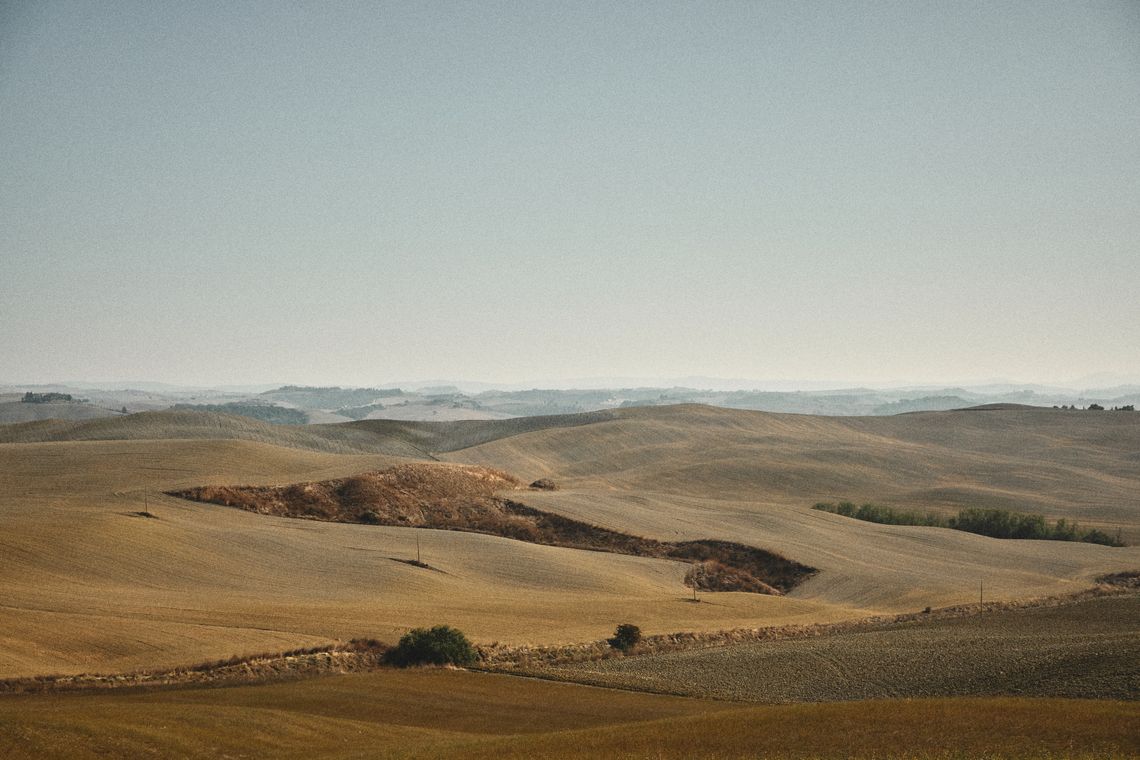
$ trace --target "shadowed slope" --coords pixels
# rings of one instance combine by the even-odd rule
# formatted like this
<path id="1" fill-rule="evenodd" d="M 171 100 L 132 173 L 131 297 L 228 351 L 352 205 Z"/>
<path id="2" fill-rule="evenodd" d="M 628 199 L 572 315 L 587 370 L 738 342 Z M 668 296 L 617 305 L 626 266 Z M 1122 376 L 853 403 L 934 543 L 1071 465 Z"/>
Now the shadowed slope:
<path id="1" fill-rule="evenodd" d="M 618 418 L 620 411 L 595 411 L 574 414 L 522 417 L 497 420 L 465 420 L 438 422 L 418 422 L 384 419 L 371 419 L 348 423 L 344 427 L 359 431 L 364 431 L 382 438 L 395 438 L 407 441 L 424 450 L 438 453 L 459 450 L 498 439 L 535 431 L 554 428 L 575 428 Z"/>

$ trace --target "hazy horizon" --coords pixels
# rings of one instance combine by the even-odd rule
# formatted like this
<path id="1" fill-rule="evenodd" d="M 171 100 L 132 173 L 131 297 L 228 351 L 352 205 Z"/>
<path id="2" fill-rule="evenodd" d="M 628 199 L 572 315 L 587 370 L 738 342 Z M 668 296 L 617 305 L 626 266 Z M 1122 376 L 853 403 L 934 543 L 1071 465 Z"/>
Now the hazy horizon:
<path id="1" fill-rule="evenodd" d="M 1140 379 L 1140 304 L 1134 284 L 1140 253 L 1140 5 L 1128 2 L 971 5 L 924 3 L 509 4 L 165 4 L 7 3 L 0 8 L 0 352 L 0 381 L 50 383 L 94 376 L 205 386 L 286 383 L 369 386 L 419 377 L 508 385 L 602 378 L 757 378 L 761 383 L 887 386 L 1068 383 L 1099 375 Z"/>
<path id="2" fill-rule="evenodd" d="M 1073 392 L 1098 391 L 1140 386 L 1140 376 L 1098 374 L 1056 383 L 1030 383 L 1000 378 L 972 381 L 869 383 L 852 380 L 774 380 L 697 376 L 675 377 L 603 377 L 554 379 L 544 382 L 522 380 L 494 382 L 468 378 L 428 378 L 395 380 L 389 379 L 360 384 L 337 382 L 315 383 L 294 382 L 287 379 L 268 382 L 231 384 L 193 384 L 142 379 L 67 379 L 39 382 L 21 382 L 0 377 L 0 387 L 15 389 L 46 387 L 64 387 L 95 390 L 167 390 L 173 392 L 201 390 L 247 392 L 276 389 L 284 386 L 362 388 L 401 388 L 405 390 L 419 390 L 437 387 L 454 387 L 465 393 L 478 393 L 486 391 L 565 390 L 658 389 L 683 388 L 714 391 L 805 392 L 849 391 L 853 390 L 892 391 L 1015 389 L 1068 391 Z"/>

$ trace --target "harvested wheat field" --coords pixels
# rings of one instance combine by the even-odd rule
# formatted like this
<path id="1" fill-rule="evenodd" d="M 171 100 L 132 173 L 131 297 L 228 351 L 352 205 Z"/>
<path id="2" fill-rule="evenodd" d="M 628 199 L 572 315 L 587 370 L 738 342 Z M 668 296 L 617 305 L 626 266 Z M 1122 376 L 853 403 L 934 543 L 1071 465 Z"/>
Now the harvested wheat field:
<path id="1" fill-rule="evenodd" d="M 1013 499 L 1019 507 L 1137 534 L 1134 494 L 1140 492 L 1140 427 L 1130 415 L 1060 415 L 1048 410 L 937 413 L 866 420 L 764 414 L 697 407 L 662 407 L 563 417 L 462 423 L 365 423 L 288 427 L 211 414 L 172 411 L 81 422 L 40 422 L 0 427 L 1 542 L 0 676 L 123 671 L 168 666 L 367 636 L 393 641 L 410 627 L 447 621 L 481 643 L 548 644 L 601 639 L 621 621 L 635 621 L 648 633 L 831 621 L 975 601 L 981 580 L 988 600 L 1069 593 L 1087 587 L 1098 574 L 1140 567 L 1140 548 L 993 539 L 943 529 L 874 525 L 809 509 L 816 499 L 865 496 L 939 508 L 950 502 L 918 497 L 935 489 Z M 497 468 L 522 483 L 546 476 L 559 486 L 553 491 L 522 490 L 511 497 L 536 510 L 662 542 L 715 539 L 753 546 L 820 570 L 782 597 L 739 592 L 708 593 L 700 605 L 687 602 L 686 562 L 539 545 L 490 535 L 418 528 L 334 523 L 259 514 L 167 496 L 161 492 L 205 486 L 277 486 L 333 479 L 439 458 Z M 411 566 L 418 545 L 428 569 Z"/>
<path id="2" fill-rule="evenodd" d="M 1102 699 L 1136 699 L 1140 691 L 1140 595 L 1096 596 L 1067 604 L 1000 611 L 943 619 L 917 620 L 859 630 L 695 650 L 630 656 L 544 668 L 539 673 L 589 684 L 720 699 L 772 703 L 1000 695 Z"/>
<path id="3" fill-rule="evenodd" d="M 239 756 L 412 758 L 417 757 L 688 757 L 857 758 L 861 757 L 1128 758 L 1140 750 L 1140 707 L 1135 703 L 1077 700 L 939 700 L 755 707 L 450 670 L 384 671 L 277 684 L 213 689 L 20 696 L 0 698 L 0 754 L 14 758 L 53 756 L 75 758 L 118 756 L 193 757 Z"/>

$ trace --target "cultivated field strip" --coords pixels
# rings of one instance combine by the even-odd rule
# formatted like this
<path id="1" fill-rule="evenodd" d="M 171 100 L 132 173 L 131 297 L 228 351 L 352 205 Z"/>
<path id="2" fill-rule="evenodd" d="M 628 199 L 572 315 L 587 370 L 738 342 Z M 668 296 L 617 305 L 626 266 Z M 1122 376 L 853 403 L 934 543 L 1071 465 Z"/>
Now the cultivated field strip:
<path id="1" fill-rule="evenodd" d="M 1140 594 L 1087 598 L 1072 604 L 1024 608 L 965 617 L 911 622 L 877 629 L 845 631 L 822 636 L 740 644 L 722 647 L 623 657 L 549 667 L 537 672 L 589 684 L 720 699 L 773 703 L 832 701 L 863 699 L 1001 695 L 1106 699 L 1140 699 Z"/>
<path id="2" fill-rule="evenodd" d="M 772 758 L 814 760 L 953 760 L 974 759 L 1126 760 L 1140 754 L 1140 704 L 1090 700 L 948 699 L 756 706 L 591 688 L 578 685 L 449 670 L 395 672 L 388 670 L 250 687 L 181 689 L 171 691 L 33 695 L 0 698 L 0 756 L 11 759 L 61 757 L 79 760 L 110 757 L 451 758 L 498 760 L 544 758 L 653 758 L 661 760 Z"/>

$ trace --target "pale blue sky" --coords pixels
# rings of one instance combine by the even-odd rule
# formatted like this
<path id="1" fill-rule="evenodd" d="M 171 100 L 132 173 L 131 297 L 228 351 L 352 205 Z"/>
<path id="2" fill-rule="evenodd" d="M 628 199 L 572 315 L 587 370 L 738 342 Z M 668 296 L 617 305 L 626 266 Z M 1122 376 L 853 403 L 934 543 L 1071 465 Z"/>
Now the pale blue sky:
<path id="1" fill-rule="evenodd" d="M 1140 3 L 521 3 L 515 4 L 2 2 L 0 23 L 0 381 L 141 378 L 182 383 L 292 382 L 358 384 L 431 377 L 537 382 L 603 375 L 930 382 L 996 378 L 1055 383 L 1095 372 L 1140 374 Z"/>

